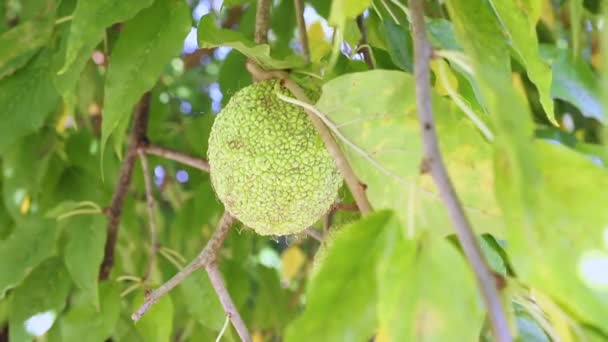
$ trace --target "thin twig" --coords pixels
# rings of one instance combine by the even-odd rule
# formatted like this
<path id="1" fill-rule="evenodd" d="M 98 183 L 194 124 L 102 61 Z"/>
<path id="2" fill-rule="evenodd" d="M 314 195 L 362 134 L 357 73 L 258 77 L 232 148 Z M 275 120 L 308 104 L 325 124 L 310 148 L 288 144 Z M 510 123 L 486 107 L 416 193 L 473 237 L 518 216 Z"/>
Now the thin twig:
<path id="1" fill-rule="evenodd" d="M 305 234 L 314 239 L 320 242 L 324 241 L 323 240 L 323 234 L 317 230 L 311 227 L 309 227 L 304 230 L 304 232 Z"/>
<path id="2" fill-rule="evenodd" d="M 148 279 L 154 267 L 156 260 L 156 256 L 159 249 L 157 236 L 158 232 L 156 223 L 155 210 L 155 203 L 152 191 L 153 191 L 152 181 L 150 175 L 150 171 L 146 155 L 142 149 L 138 149 L 139 158 L 141 163 L 143 172 L 146 194 L 147 208 L 149 220 L 150 240 L 150 253 L 148 263 L 148 267 L 143 278 L 144 280 Z"/>
<path id="3" fill-rule="evenodd" d="M 238 311 L 227 290 L 217 266 L 217 262 L 213 261 L 205 265 L 205 268 L 208 274 L 210 281 L 216 292 L 224 309 L 225 312 L 230 319 L 241 340 L 245 342 L 250 342 L 252 341 L 247 328 Z"/>
<path id="4" fill-rule="evenodd" d="M 145 301 L 131 317 L 135 321 L 139 320 L 157 301 L 178 285 L 199 268 L 204 267 L 207 271 L 214 287 L 223 305 L 226 313 L 230 318 L 237 332 L 243 341 L 251 341 L 250 336 L 223 283 L 220 278 L 219 283 L 216 278 L 220 275 L 217 272 L 217 258 L 222 245 L 231 227 L 235 220 L 228 212 L 225 211 L 214 233 L 198 256 L 185 267 L 157 289 L 146 295 Z"/>
<path id="5" fill-rule="evenodd" d="M 338 168 L 346 182 L 360 211 L 364 215 L 368 214 L 373 210 L 369 202 L 365 193 L 365 186 L 360 182 L 347 160 L 344 154 L 328 128 L 318 116 L 307 108 L 303 108 L 314 125 L 323 141 L 328 151 L 335 161 Z M 286 73 L 279 71 L 267 71 L 262 69 L 253 63 L 248 62 L 246 66 L 250 73 L 257 79 L 263 80 L 276 78 L 281 80 L 284 87 L 288 89 L 299 101 L 310 104 L 311 102 L 301 87 L 289 78 Z"/>
<path id="6" fill-rule="evenodd" d="M 217 337 L 216 338 L 215 342 L 220 342 L 222 338 L 225 333 L 230 322 L 230 317 L 227 315 L 224 323 Z"/>
<path id="7" fill-rule="evenodd" d="M 267 37 L 270 25 L 270 12 L 271 0 L 258 0 L 257 3 L 255 30 L 254 38 L 256 44 L 267 44 Z"/>
<path id="8" fill-rule="evenodd" d="M 210 170 L 208 161 L 204 159 L 191 156 L 168 148 L 155 145 L 151 144 L 148 144 L 139 148 L 147 154 L 157 155 L 166 159 L 173 160 L 200 170 L 207 172 Z"/>
<path id="9" fill-rule="evenodd" d="M 423 141 L 424 157 L 421 170 L 430 172 L 435 182 L 452 221 L 459 241 L 466 257 L 472 268 L 488 311 L 495 340 L 501 342 L 513 341 L 511 336 L 495 278 L 484 258 L 468 220 L 464 212 L 450 180 L 439 150 L 431 103 L 429 62 L 432 52 L 426 36 L 422 0 L 409 0 L 409 7 L 412 17 L 412 23 L 415 53 L 415 62 L 414 69 L 416 84 L 416 98 L 419 118 Z"/>
<path id="10" fill-rule="evenodd" d="M 334 205 L 334 209 L 338 211 L 347 211 L 354 212 L 358 211 L 358 208 L 356 204 L 350 203 L 337 203 Z"/>
<path id="11" fill-rule="evenodd" d="M 375 69 L 373 58 L 372 57 L 370 48 L 368 43 L 367 30 L 365 23 L 365 19 L 363 14 L 359 14 L 356 19 L 357 25 L 361 34 L 361 38 L 359 42 L 360 50 L 363 55 L 365 63 L 368 65 L 369 69 Z"/>
<path id="12" fill-rule="evenodd" d="M 294 0 L 294 5 L 297 22 L 298 33 L 300 40 L 303 55 L 307 63 L 310 63 L 310 52 L 308 39 L 306 25 L 304 17 L 304 0 Z"/>
<path id="13" fill-rule="evenodd" d="M 148 121 L 149 101 L 149 92 L 142 97 L 138 106 L 133 123 L 133 127 L 130 136 L 128 148 L 120 170 L 119 180 L 114 191 L 110 205 L 107 211 L 108 215 L 108 219 L 107 236 L 103 260 L 100 269 L 99 279 L 104 280 L 108 278 L 113 266 L 114 258 L 114 251 L 116 243 L 121 215 L 125 197 L 130 184 L 135 162 L 137 158 L 137 152 L 138 148 L 145 139 Z"/>

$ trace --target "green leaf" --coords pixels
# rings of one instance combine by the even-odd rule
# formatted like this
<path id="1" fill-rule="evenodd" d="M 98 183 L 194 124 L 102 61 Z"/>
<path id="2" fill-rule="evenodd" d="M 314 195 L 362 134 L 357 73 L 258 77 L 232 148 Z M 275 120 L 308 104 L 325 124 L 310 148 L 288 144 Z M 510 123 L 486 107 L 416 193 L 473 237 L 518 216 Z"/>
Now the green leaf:
<path id="1" fill-rule="evenodd" d="M 259 265 L 255 271 L 259 281 L 259 290 L 257 295 L 254 300 L 255 306 L 250 325 L 256 330 L 280 329 L 282 331 L 287 323 L 293 319 L 295 311 L 291 302 L 294 294 L 282 286 L 277 270 Z"/>
<path id="2" fill-rule="evenodd" d="M 484 312 L 478 298 L 476 283 L 470 269 L 461 254 L 446 240 L 425 235 L 419 241 L 396 239 L 394 247 L 389 249 L 378 272 L 379 294 L 379 302 L 378 311 L 381 331 L 386 332 L 390 341 L 477 341 L 484 319 Z"/>
<path id="3" fill-rule="evenodd" d="M 128 121 L 133 108 L 143 94 L 154 86 L 162 72 L 171 59 L 181 52 L 183 40 L 191 28 L 189 7 L 183 1 L 175 0 L 158 0 L 151 7 L 144 10 L 125 24 L 112 52 L 105 85 L 104 110 L 104 119 L 102 123 L 102 136 L 101 145 L 102 155 L 108 139 L 121 122 Z M 115 137 L 121 144 L 125 135 Z"/>
<path id="4" fill-rule="evenodd" d="M 89 58 L 94 48 L 103 38 L 105 33 L 105 29 L 113 24 L 126 21 L 134 16 L 141 10 L 151 5 L 154 0 L 127 1 L 117 0 L 105 0 L 101 1 L 78 1 L 73 14 L 73 18 L 71 22 L 69 39 L 67 45 L 64 64 L 59 73 L 62 74 L 68 71 L 73 65 L 77 59 Z M 80 73 L 84 64 L 78 63 L 79 70 L 73 70 L 76 74 Z"/>
<path id="5" fill-rule="evenodd" d="M 429 36 L 429 40 L 432 46 L 436 48 L 450 50 L 454 50 L 461 51 L 462 49 L 455 36 L 452 23 L 449 21 L 444 19 L 428 18 L 426 24 L 426 28 L 428 31 Z"/>
<path id="6" fill-rule="evenodd" d="M 552 63 L 553 75 L 553 79 L 551 92 L 553 97 L 566 101 L 576 106 L 584 116 L 596 119 L 606 124 L 606 117 L 600 94 L 600 89 L 597 78 L 588 64 L 581 59 L 574 60 L 569 50 L 561 49 L 548 45 L 544 45 L 540 47 L 544 58 Z"/>
<path id="7" fill-rule="evenodd" d="M 236 91 L 252 83 L 251 74 L 245 69 L 246 57 L 235 50 L 232 50 L 226 57 L 222 64 L 218 78 L 218 82 L 223 93 L 222 104 L 225 105 Z"/>
<path id="8" fill-rule="evenodd" d="M 602 326 L 608 316 L 608 282 L 600 276 L 605 270 L 605 264 L 608 260 L 608 247 L 605 242 L 607 232 L 608 212 L 602 208 L 608 199 L 608 194 L 604 190 L 608 185 L 608 172 L 595 164 L 588 158 L 565 147 L 540 141 L 535 144 L 543 171 L 544 189 L 542 205 L 537 207 L 538 222 L 534 230 L 525 230 L 520 227 L 514 227 L 513 231 L 508 237 L 508 244 L 506 249 L 519 277 L 530 285 L 543 291 L 550 295 L 584 321 Z"/>
<path id="9" fill-rule="evenodd" d="M 209 280 L 208 276 L 204 273 L 199 271 L 193 274 L 181 283 L 178 289 L 184 303 L 189 314 L 202 325 L 214 331 L 220 331 L 225 319 L 225 314 L 222 306 Z"/>
<path id="10" fill-rule="evenodd" d="M 13 293 L 11 301 L 11 306 L 9 323 L 10 341 L 31 341 L 33 337 L 42 335 L 46 331 L 41 331 L 41 322 L 50 323 L 48 327 L 49 329 L 65 306 L 70 284 L 69 278 L 65 269 L 59 257 L 54 257 L 45 261 L 36 267 Z"/>
<path id="11" fill-rule="evenodd" d="M 572 55 L 576 58 L 579 56 L 581 48 L 580 40 L 581 32 L 582 20 L 584 8 L 583 0 L 570 0 L 569 3 L 570 25 Z"/>
<path id="12" fill-rule="evenodd" d="M 603 318 L 608 316 L 607 284 L 594 276 L 599 271 L 592 269 L 608 260 L 602 239 L 608 219 L 606 210 L 600 209 L 600 203 L 606 203 L 605 192 L 606 172 L 587 159 L 565 148 L 544 143 L 530 144 L 532 136 L 532 123 L 527 110 L 519 101 L 512 86 L 507 48 L 502 42 L 493 13 L 482 0 L 454 0 L 447 3 L 458 38 L 465 50 L 472 58 L 476 73 L 475 77 L 479 84 L 488 110 L 492 114 L 497 132 L 495 159 L 497 194 L 510 228 L 507 232 L 507 251 L 517 274 L 530 285 L 546 292 L 586 321 L 601 324 Z M 470 13 L 476 13 L 475 20 L 470 20 Z M 589 198 L 594 199 L 590 207 Z"/>
<path id="13" fill-rule="evenodd" d="M 306 307 L 302 315 L 287 328 L 285 342 L 304 341 L 364 341 L 373 336 L 377 326 L 376 309 L 376 265 L 383 253 L 388 235 L 394 235 L 398 228 L 398 222 L 390 212 L 377 212 L 340 230 L 328 247 L 317 272 L 308 286 Z"/>
<path id="14" fill-rule="evenodd" d="M 536 214 L 542 204 L 542 181 L 540 177 L 540 168 L 534 147 L 529 143 L 533 136 L 533 123 L 528 108 L 513 86 L 509 52 L 496 17 L 485 0 L 454 0 L 447 3 L 457 37 L 467 55 L 471 58 L 475 73 L 474 77 L 479 87 L 483 102 L 493 120 L 495 130 L 494 153 L 495 183 L 496 194 L 509 225 L 520 229 L 509 229 L 507 240 L 522 238 L 534 229 L 539 220 Z M 471 20 L 470 13 L 475 13 L 475 20 Z"/>
<path id="15" fill-rule="evenodd" d="M 52 20 L 46 20 L 37 22 L 29 21 L 24 22 L 8 31 L 4 32 L 0 37 L 0 79 L 11 74 L 23 66 L 35 55 L 39 48 L 47 44 L 52 32 L 53 24 Z"/>
<path id="16" fill-rule="evenodd" d="M 331 2 L 331 9 L 329 19 L 329 23 L 333 25 L 342 27 L 346 22 L 347 20 L 356 18 L 360 14 L 368 7 L 371 5 L 372 1 L 370 0 L 335 0 Z"/>
<path id="17" fill-rule="evenodd" d="M 120 164 L 118 159 L 113 155 L 113 151 L 107 150 L 104 156 L 104 166 L 101 170 L 98 164 L 101 155 L 100 150 L 100 141 L 99 137 L 93 135 L 93 132 L 85 130 L 79 130 L 70 134 L 65 144 L 65 150 L 71 164 L 87 172 L 92 178 L 97 180 L 96 185 L 110 192 L 114 191 L 118 176 Z M 96 196 L 85 199 L 90 200 L 101 199 L 104 194 L 102 191 L 98 191 Z M 100 181 L 103 170 L 104 178 L 103 185 Z M 103 203 L 100 200 L 96 203 Z"/>
<path id="18" fill-rule="evenodd" d="M 271 29 L 276 35 L 276 39 L 273 43 L 273 49 L 275 49 L 278 55 L 289 54 L 294 52 L 290 46 L 294 37 L 294 35 L 296 24 L 296 18 L 294 6 L 294 1 L 281 1 L 278 5 L 272 9 L 270 23 Z"/>
<path id="19" fill-rule="evenodd" d="M 35 1 L 24 1 L 20 3 L 20 11 L 19 15 L 21 20 L 26 21 L 32 20 L 36 21 L 48 17 L 54 13 L 57 6 L 58 1 L 54 0 L 39 0 Z"/>
<path id="20" fill-rule="evenodd" d="M 49 51 L 43 49 L 37 56 L 24 67 L 0 82 L 0 106 L 3 112 L 4 120 L 0 121 L 0 153 L 4 152 L 8 146 L 30 133 L 37 131 L 43 124 L 48 114 L 55 109 L 58 96 L 51 81 Z M 36 99 L 27 101 L 23 99 Z"/>
<path id="21" fill-rule="evenodd" d="M 34 268 L 47 258 L 53 254 L 57 232 L 53 221 L 36 218 L 28 218 L 20 222 L 16 227 L 11 235 L 5 240 L 0 242 L 0 256 L 3 266 L 0 270 L 0 300 L 5 296 L 6 291 L 19 285 L 30 272 Z"/>
<path id="22" fill-rule="evenodd" d="M 7 209 L 14 219 L 19 220 L 30 212 L 33 203 L 36 204 L 43 189 L 43 180 L 49 168 L 52 155 L 56 142 L 56 138 L 53 132 L 44 131 L 36 135 L 29 135 L 20 140 L 9 149 L 5 153 L 3 157 L 3 174 L 4 178 L 3 191 L 3 198 Z M 36 164 L 36 168 L 31 166 Z"/>
<path id="23" fill-rule="evenodd" d="M 64 250 L 64 261 L 71 276 L 76 285 L 82 290 L 84 300 L 88 299 L 95 307 L 99 307 L 98 288 L 98 281 L 99 267 L 103 259 L 106 236 L 106 218 L 101 215 L 95 215 L 88 214 L 69 217 L 60 221 L 59 225 L 65 233 L 67 241 Z"/>
<path id="24" fill-rule="evenodd" d="M 244 5 L 249 3 L 253 1 L 254 0 L 224 0 L 223 5 L 223 6 L 228 7 L 230 7 L 238 5 Z"/>
<path id="25" fill-rule="evenodd" d="M 310 3 L 314 8 L 319 15 L 325 18 L 328 18 L 330 11 L 331 1 L 323 0 L 309 0 Z"/>
<path id="26" fill-rule="evenodd" d="M 519 338 L 523 341 L 530 342 L 548 342 L 552 341 L 547 337 L 547 335 L 542 328 L 532 316 L 527 312 L 519 305 L 515 305 L 516 320 Z"/>
<path id="27" fill-rule="evenodd" d="M 420 175 L 420 162 L 422 158 L 422 148 L 415 104 L 414 78 L 409 74 L 397 71 L 376 70 L 344 75 L 334 79 L 324 85 L 323 92 L 317 106 L 348 141 L 337 139 L 343 144 L 350 163 L 360 180 L 367 185 L 367 195 L 375 209 L 393 208 L 404 226 L 413 233 L 422 229 L 431 229 L 441 234 L 451 233 L 451 225 L 444 206 L 439 198 L 430 175 Z M 492 192 L 493 180 L 491 149 L 467 118 L 446 100 L 433 96 L 434 111 L 441 114 L 436 117 L 438 134 L 448 169 L 460 197 L 477 231 L 501 232 L 501 213 Z"/>
<path id="28" fill-rule="evenodd" d="M 388 21 L 384 21 L 384 27 L 383 25 L 384 32 L 387 38 L 388 49 L 391 59 L 396 66 L 405 71 L 411 72 L 413 67 L 413 49 L 409 27 L 405 25 L 398 25 Z"/>
<path id="29" fill-rule="evenodd" d="M 99 310 L 89 303 L 88 299 L 84 298 L 81 294 L 73 297 L 69 311 L 60 320 L 61 342 L 96 342 L 103 341 L 112 336 L 118 320 L 120 312 L 120 289 L 118 284 L 106 281 L 99 284 L 99 295 L 101 307 Z"/>
<path id="30" fill-rule="evenodd" d="M 545 112 L 548 118 L 554 125 L 559 126 L 555 118 L 553 104 L 553 100 L 551 97 L 551 88 L 552 76 L 550 67 L 540 57 L 537 37 L 535 27 L 530 21 L 535 19 L 527 16 L 517 5 L 517 3 L 511 0 L 490 0 L 495 13 L 499 19 L 505 32 L 509 39 L 511 46 L 519 59 L 525 67 L 529 78 L 535 84 L 540 96 L 540 101 Z"/>
<path id="31" fill-rule="evenodd" d="M 253 42 L 247 39 L 245 35 L 239 32 L 227 29 L 223 29 L 218 27 L 215 22 L 215 15 L 209 14 L 202 17 L 198 26 L 198 43 L 200 48 L 213 48 L 221 46 L 226 46 L 234 48 L 253 60 L 261 66 L 268 69 L 284 69 L 302 67 L 305 63 L 301 57 L 292 53 L 277 59 L 271 55 L 270 46 L 266 44 L 257 45 Z"/>
<path id="32" fill-rule="evenodd" d="M 162 298 L 156 303 L 150 309 L 137 323 L 135 327 L 138 332 L 145 342 L 149 341 L 152 342 L 170 341 L 173 323 L 173 304 L 170 296 L 168 295 Z M 140 293 L 134 300 L 133 310 L 135 310 L 144 302 L 144 294 Z"/>

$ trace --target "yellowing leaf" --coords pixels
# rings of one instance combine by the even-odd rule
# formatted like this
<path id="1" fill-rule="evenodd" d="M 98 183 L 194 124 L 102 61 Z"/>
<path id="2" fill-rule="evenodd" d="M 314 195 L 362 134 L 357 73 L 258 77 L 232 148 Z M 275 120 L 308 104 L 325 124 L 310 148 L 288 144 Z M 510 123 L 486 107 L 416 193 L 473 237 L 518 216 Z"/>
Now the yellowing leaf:
<path id="1" fill-rule="evenodd" d="M 375 70 L 340 76 L 324 84 L 322 95 L 316 106 L 330 120 L 334 130 L 341 134 L 340 140 L 345 146 L 345 151 L 356 174 L 367 186 L 367 196 L 375 209 L 393 208 L 403 224 L 416 231 L 431 229 L 441 234 L 452 232 L 446 209 L 440 201 L 433 183 L 420 176 L 421 142 L 415 107 L 414 78 L 409 74 L 397 71 Z M 500 220 L 501 212 L 494 197 L 494 174 L 490 147 L 465 115 L 451 102 L 433 93 L 433 107 L 437 114 L 437 128 L 442 149 L 450 175 L 474 226 L 481 231 L 501 232 L 502 228 Z"/>
<path id="2" fill-rule="evenodd" d="M 445 69 L 449 71 L 446 73 L 446 77 L 449 84 L 454 91 L 458 90 L 458 81 L 456 77 L 450 69 L 447 68 Z M 445 96 L 449 95 L 449 93 L 444 86 L 442 82 L 436 81 L 434 87 L 437 93 L 441 96 Z M 430 66 L 434 74 L 437 75 L 439 74 L 440 60 L 431 60 Z M 438 79 L 438 77 L 435 78 Z"/>
<path id="3" fill-rule="evenodd" d="M 371 4 L 371 0 L 333 0 L 332 3 L 329 21 L 331 25 L 341 26 L 347 21 L 345 20 L 354 18 L 361 13 Z"/>
<path id="4" fill-rule="evenodd" d="M 314 62 L 318 62 L 327 54 L 331 51 L 331 44 L 327 40 L 322 25 L 320 21 L 316 21 L 309 27 L 308 32 L 308 37 L 310 44 L 310 48 L 311 60 L 314 64 Z"/>
<path id="5" fill-rule="evenodd" d="M 20 207 L 20 212 L 22 215 L 26 215 L 28 213 L 31 206 L 31 198 L 29 194 L 26 194 L 21 202 Z"/>
<path id="6" fill-rule="evenodd" d="M 531 15 L 520 10 L 512 0 L 490 0 L 491 6 L 502 28 L 503 33 L 508 39 L 509 44 L 516 57 L 523 65 L 530 80 L 537 88 L 539 95 L 539 100 L 549 120 L 556 126 L 558 125 L 555 119 L 553 100 L 551 97 L 552 74 L 550 66 L 542 59 L 539 53 L 539 47 L 534 24 L 536 19 L 534 13 Z M 502 39 L 499 35 L 495 40 Z"/>
<path id="7" fill-rule="evenodd" d="M 305 262 L 306 258 L 300 247 L 296 245 L 292 245 L 283 252 L 281 256 L 282 262 L 281 275 L 283 280 L 289 283 L 298 273 L 302 267 Z"/>
<path id="8" fill-rule="evenodd" d="M 263 333 L 259 331 L 255 331 L 252 337 L 252 341 L 255 342 L 262 342 L 264 341 L 264 337 Z"/>
<path id="9" fill-rule="evenodd" d="M 513 73 L 512 76 L 512 80 L 514 88 L 517 94 L 521 97 L 522 101 L 522 103 L 527 103 L 527 97 L 525 87 L 522 80 L 521 75 L 517 73 Z"/>
<path id="10" fill-rule="evenodd" d="M 375 342 L 391 342 L 391 340 L 385 328 L 381 327 L 377 333 L 374 339 Z"/>

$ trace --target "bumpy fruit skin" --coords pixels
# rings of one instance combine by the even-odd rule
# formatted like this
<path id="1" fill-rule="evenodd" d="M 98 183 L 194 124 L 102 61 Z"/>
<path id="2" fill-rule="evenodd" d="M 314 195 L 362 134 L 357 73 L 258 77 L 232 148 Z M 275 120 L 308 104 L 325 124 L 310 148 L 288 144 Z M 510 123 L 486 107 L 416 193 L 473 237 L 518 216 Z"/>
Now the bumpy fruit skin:
<path id="1" fill-rule="evenodd" d="M 261 235 L 284 235 L 299 232 L 311 225 L 328 210 L 336 198 L 342 179 L 332 159 L 307 115 L 300 107 L 282 101 L 276 96 L 276 92 L 289 96 L 290 92 L 282 87 L 276 79 L 256 83 L 240 90 L 234 95 L 216 118 L 210 134 L 208 155 L 211 172 L 211 180 L 218 197 L 224 204 L 228 212 Z"/>

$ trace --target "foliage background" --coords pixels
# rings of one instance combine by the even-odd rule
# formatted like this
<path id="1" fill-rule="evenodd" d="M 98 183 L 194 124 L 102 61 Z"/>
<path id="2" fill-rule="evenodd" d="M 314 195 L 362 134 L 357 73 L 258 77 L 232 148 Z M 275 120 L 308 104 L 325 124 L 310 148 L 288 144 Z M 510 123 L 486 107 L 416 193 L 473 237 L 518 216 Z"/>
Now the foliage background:
<path id="1" fill-rule="evenodd" d="M 129 318 L 148 290 L 160 285 L 197 254 L 213 231 L 223 211 L 205 172 L 150 154 L 160 249 L 147 279 L 150 243 L 143 173 L 138 162 L 125 198 L 112 271 L 108 279 L 98 280 L 106 242 L 108 207 L 117 188 L 134 111 L 148 113 L 146 138 L 150 143 L 204 158 L 213 117 L 235 92 L 253 81 L 244 66 L 247 57 L 268 68 L 292 69 L 295 76 L 311 75 L 324 89 L 316 107 L 329 119 L 376 212 L 364 219 L 356 212 L 336 210 L 313 227 L 326 235 L 321 243 L 305 235 L 270 238 L 257 236 L 244 226 L 232 230 L 220 254 L 220 267 L 228 288 L 255 341 L 367 341 L 454 341 L 491 340 L 481 300 L 430 176 L 420 173 L 421 147 L 415 109 L 412 46 L 407 3 L 397 0 L 306 0 L 305 16 L 311 63 L 303 62 L 293 0 L 272 2 L 270 45 L 253 44 L 256 1 L 108 0 L 4 0 L 0 5 L 0 190 L 0 340 L 93 341 L 214 341 L 225 323 L 225 314 L 204 272 L 198 271 L 162 300 L 136 325 Z M 442 151 L 459 194 L 492 269 L 507 281 L 502 291 L 513 331 L 523 341 L 608 341 L 608 191 L 608 151 L 605 146 L 606 96 L 600 71 L 608 62 L 600 48 L 607 23 L 598 0 L 436 0 L 425 2 L 429 38 L 436 52 L 433 61 L 434 106 Z M 345 187 L 338 200 L 347 207 L 354 201 Z M 363 38 L 355 18 L 361 14 L 367 32 Z M 371 49 L 373 72 L 361 51 Z M 229 329 L 222 339 L 235 340 L 239 337 Z"/>

